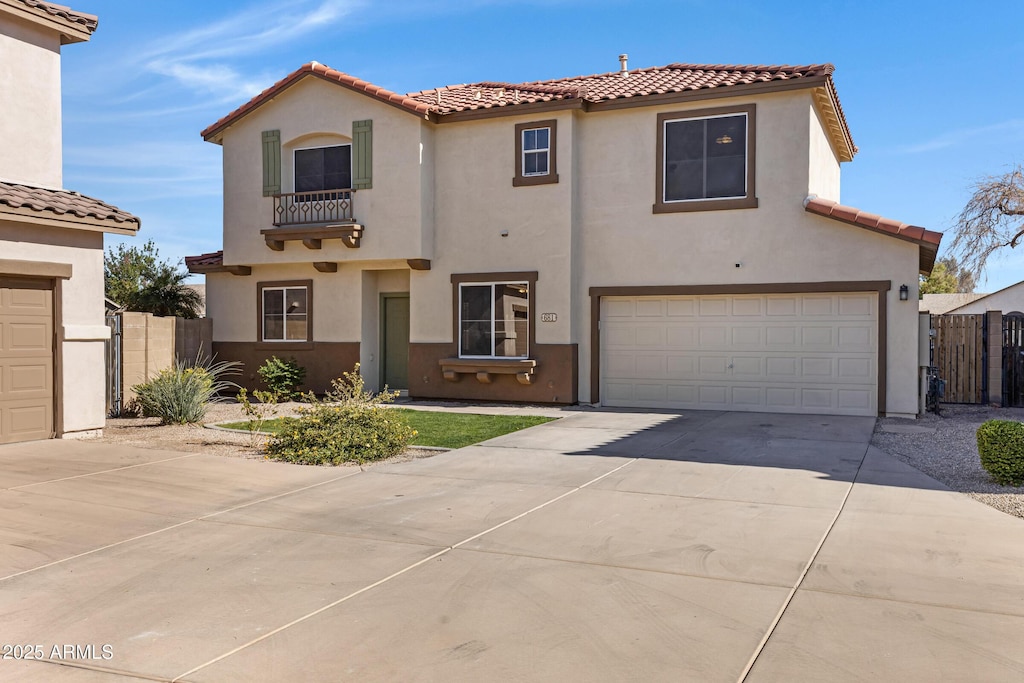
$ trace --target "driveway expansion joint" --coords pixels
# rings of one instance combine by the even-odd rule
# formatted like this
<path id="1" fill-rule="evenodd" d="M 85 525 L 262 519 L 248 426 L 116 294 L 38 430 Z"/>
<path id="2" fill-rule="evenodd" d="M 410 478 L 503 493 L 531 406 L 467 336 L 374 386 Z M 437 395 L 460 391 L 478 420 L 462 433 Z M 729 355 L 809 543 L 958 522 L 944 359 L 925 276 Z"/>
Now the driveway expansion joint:
<path id="1" fill-rule="evenodd" d="M 870 445 L 867 445 L 862 456 L 856 472 L 846 491 L 837 511 L 825 531 L 783 603 L 738 678 L 736 683 L 744 683 L 790 605 L 801 586 L 845 508 L 867 456 Z"/>
<path id="2" fill-rule="evenodd" d="M 189 676 L 197 672 L 267 639 L 289 628 L 314 617 L 432 561 L 490 533 L 504 527 L 581 490 L 636 462 L 640 458 L 634 458 L 604 473 L 549 500 L 539 504 L 511 518 L 449 546 L 387 576 L 292 621 L 269 631 L 237 647 L 183 673 L 173 678 L 170 683 L 181 683 Z"/>

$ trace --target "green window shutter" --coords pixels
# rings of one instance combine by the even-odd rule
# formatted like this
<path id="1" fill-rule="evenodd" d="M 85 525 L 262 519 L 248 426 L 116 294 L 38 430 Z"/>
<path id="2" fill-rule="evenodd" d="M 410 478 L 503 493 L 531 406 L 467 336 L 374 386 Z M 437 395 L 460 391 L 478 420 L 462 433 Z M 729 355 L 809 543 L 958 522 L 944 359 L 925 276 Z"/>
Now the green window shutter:
<path id="1" fill-rule="evenodd" d="M 352 169 L 353 177 L 353 189 L 372 189 L 372 120 L 353 121 Z"/>
<path id="2" fill-rule="evenodd" d="M 263 197 L 281 193 L 281 153 L 280 134 L 279 130 L 262 131 L 263 190 Z"/>

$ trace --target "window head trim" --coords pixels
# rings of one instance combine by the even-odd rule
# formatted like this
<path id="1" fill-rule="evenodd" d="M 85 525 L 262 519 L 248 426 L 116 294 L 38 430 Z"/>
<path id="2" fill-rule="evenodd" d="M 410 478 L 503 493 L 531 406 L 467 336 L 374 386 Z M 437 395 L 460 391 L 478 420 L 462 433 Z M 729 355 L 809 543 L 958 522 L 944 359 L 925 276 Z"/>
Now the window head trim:
<path id="1" fill-rule="evenodd" d="M 537 121 L 515 124 L 515 175 L 512 182 L 515 187 L 558 183 L 557 164 L 557 119 Z M 527 130 L 548 129 L 549 135 L 547 151 L 548 155 L 548 172 L 542 173 L 524 174 L 525 162 L 524 137 Z M 532 151 L 543 151 L 541 150 L 528 150 Z"/>
<path id="2" fill-rule="evenodd" d="M 283 350 L 297 348 L 312 348 L 313 340 L 313 280 L 296 280 L 294 281 L 269 281 L 257 283 L 257 305 L 256 338 L 258 345 L 279 348 Z M 306 293 L 306 330 L 305 339 L 301 340 L 277 339 L 267 339 L 264 334 L 264 290 L 276 290 L 296 289 L 304 289 Z"/>
<path id="3" fill-rule="evenodd" d="M 657 117 L 657 131 L 655 201 L 652 213 L 666 213 L 753 208 L 758 206 L 755 185 L 756 151 L 756 104 L 660 113 Z M 701 119 L 721 118 L 743 114 L 746 119 L 746 160 L 745 195 L 733 197 L 673 200 L 665 201 L 665 148 L 666 142 L 665 130 L 668 123 L 678 121 Z"/>
<path id="4" fill-rule="evenodd" d="M 522 360 L 524 357 L 498 356 L 461 356 L 461 292 L 463 284 L 484 286 L 498 284 L 527 283 L 527 326 L 528 330 L 526 358 L 530 358 L 536 343 L 536 285 L 538 278 L 538 271 L 519 272 L 471 273 L 450 275 L 453 288 L 453 340 L 456 357 L 471 359 Z"/>

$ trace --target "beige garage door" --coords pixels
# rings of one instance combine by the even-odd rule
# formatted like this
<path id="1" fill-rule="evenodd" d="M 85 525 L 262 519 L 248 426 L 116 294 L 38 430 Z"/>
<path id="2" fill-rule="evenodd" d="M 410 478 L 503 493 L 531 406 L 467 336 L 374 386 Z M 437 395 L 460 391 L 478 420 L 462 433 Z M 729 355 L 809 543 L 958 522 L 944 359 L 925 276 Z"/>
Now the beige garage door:
<path id="1" fill-rule="evenodd" d="M 53 338 L 53 297 L 51 284 L 34 281 L 0 278 L 0 443 L 50 438 L 53 432 L 54 415 L 53 376 L 54 359 Z"/>
<path id="2" fill-rule="evenodd" d="M 877 293 L 851 293 L 624 297 L 603 297 L 601 319 L 601 401 L 607 406 L 731 410 L 859 415 L 877 415 Z"/>

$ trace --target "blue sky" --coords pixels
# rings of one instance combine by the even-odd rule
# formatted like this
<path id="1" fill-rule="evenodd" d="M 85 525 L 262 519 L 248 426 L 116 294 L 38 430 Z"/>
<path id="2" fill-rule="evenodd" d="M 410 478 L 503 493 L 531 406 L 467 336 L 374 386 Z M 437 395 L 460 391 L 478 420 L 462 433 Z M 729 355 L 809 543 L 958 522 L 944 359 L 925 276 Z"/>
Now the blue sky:
<path id="1" fill-rule="evenodd" d="M 631 69 L 670 63 L 793 64 L 833 62 L 838 91 L 860 154 L 842 170 L 842 203 L 939 231 L 949 230 L 979 176 L 1003 173 L 1024 160 L 1024 90 L 1019 81 L 1024 60 L 1024 2 L 999 0 L 975 3 L 902 1 L 724 2 L 709 0 L 649 2 L 463 0 L 459 2 L 328 0 L 174 1 L 66 0 L 74 9 L 100 15 L 99 27 L 90 43 L 64 47 L 64 186 L 109 201 L 142 217 L 144 229 L 136 241 L 153 238 L 164 257 L 175 259 L 221 248 L 221 147 L 201 141 L 199 131 L 303 63 L 314 60 L 401 93 L 448 84 L 489 80 L 518 82 L 616 70 L 618 53 L 629 53 Z M 991 262 L 979 291 L 994 291 L 1024 278 L 1024 247 Z"/>

